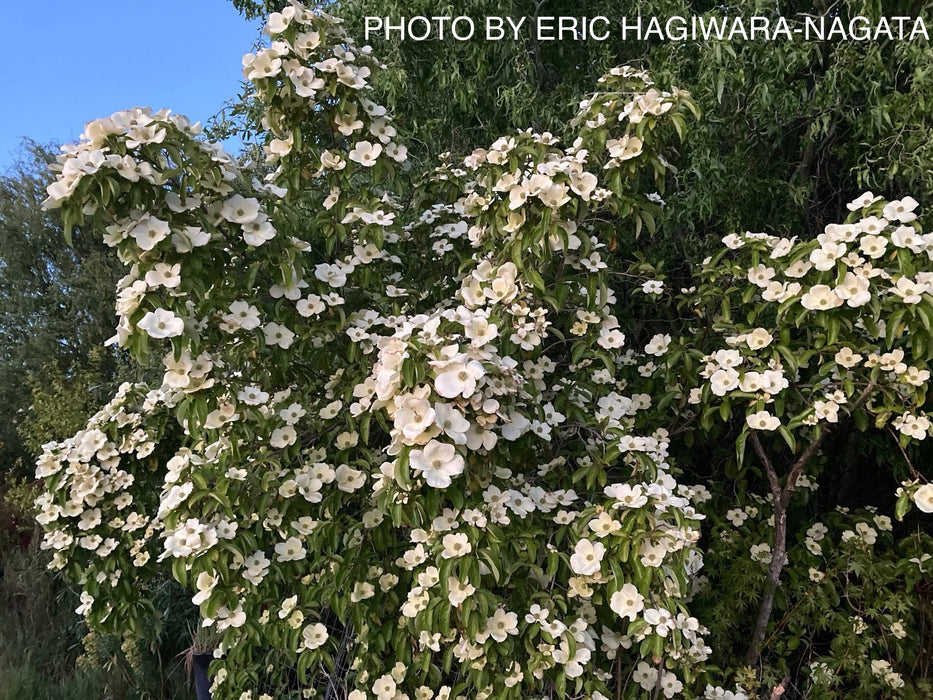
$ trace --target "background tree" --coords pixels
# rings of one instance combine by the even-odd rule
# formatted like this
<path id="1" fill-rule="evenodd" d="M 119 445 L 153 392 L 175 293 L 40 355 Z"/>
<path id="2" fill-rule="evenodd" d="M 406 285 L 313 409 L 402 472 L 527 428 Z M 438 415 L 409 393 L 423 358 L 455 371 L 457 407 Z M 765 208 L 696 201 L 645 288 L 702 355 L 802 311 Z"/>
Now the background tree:
<path id="1" fill-rule="evenodd" d="M 680 175 L 668 209 L 672 225 L 664 230 L 671 247 L 690 254 L 727 230 L 818 231 L 827 223 L 845 218 L 845 206 L 862 188 L 880 190 L 893 197 L 908 192 L 925 199 L 933 190 L 930 111 L 933 98 L 933 49 L 927 41 L 656 41 L 623 40 L 619 25 L 624 18 L 714 16 L 718 17 L 785 16 L 793 24 L 808 16 L 923 16 L 930 20 L 930 3 L 917 1 L 772 2 L 763 0 L 741 0 L 729 4 L 675 0 L 608 3 L 599 0 L 505 1 L 483 0 L 441 8 L 427 0 L 388 0 L 377 5 L 364 0 L 319 3 L 345 20 L 350 34 L 363 44 L 365 16 L 468 15 L 481 27 L 485 15 L 526 17 L 526 28 L 520 41 L 427 41 L 369 40 L 389 68 L 377 81 L 382 99 L 411 139 L 413 155 L 469 150 L 515 128 L 558 131 L 574 111 L 576 95 L 584 93 L 605 70 L 620 63 L 640 64 L 661 82 L 689 88 L 705 116 L 678 160 Z M 527 27 L 537 15 L 582 17 L 607 16 L 614 30 L 608 41 L 535 41 Z M 285 6 L 284 0 L 232 0 L 248 17 Z"/>
<path id="2" fill-rule="evenodd" d="M 103 344 L 114 332 L 115 285 L 123 273 L 121 263 L 100 238 L 76 227 L 71 246 L 65 243 L 60 214 L 40 208 L 52 176 L 48 169 L 58 148 L 25 140 L 12 167 L 0 177 L 0 697 L 72 698 L 121 697 L 186 697 L 185 680 L 178 657 L 188 642 L 192 610 L 173 581 L 162 579 L 153 587 L 161 614 L 148 619 L 141 634 L 125 631 L 115 637 L 91 633 L 75 611 L 78 595 L 59 577 L 45 571 L 49 554 L 38 550 L 38 539 L 29 545 L 35 526 L 33 502 L 38 489 L 34 480 L 34 461 L 45 442 L 70 436 L 108 399 L 120 379 L 145 375 L 145 370 L 129 363 L 123 353 Z"/>
<path id="3" fill-rule="evenodd" d="M 12 169 L 0 177 L 0 376 L 0 471 L 32 474 L 31 460 L 41 451 L 39 446 L 51 436 L 65 437 L 77 429 L 110 393 L 111 387 L 103 385 L 112 380 L 121 361 L 117 353 L 103 349 L 103 342 L 113 334 L 115 285 L 121 273 L 118 260 L 98 238 L 76 230 L 71 247 L 65 243 L 59 215 L 40 209 L 51 177 L 47 167 L 54 161 L 53 148 L 26 140 Z M 33 394 L 42 401 L 33 405 Z"/>

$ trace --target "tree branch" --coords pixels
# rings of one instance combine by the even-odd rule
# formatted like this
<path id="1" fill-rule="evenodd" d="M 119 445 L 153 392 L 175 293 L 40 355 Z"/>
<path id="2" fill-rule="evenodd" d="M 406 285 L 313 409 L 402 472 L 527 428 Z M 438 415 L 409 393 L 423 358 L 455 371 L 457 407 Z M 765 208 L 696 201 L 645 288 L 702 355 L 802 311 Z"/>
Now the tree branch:
<path id="1" fill-rule="evenodd" d="M 781 489 L 777 474 L 769 457 L 760 441 L 757 431 L 753 430 L 751 434 L 752 443 L 756 453 L 764 466 L 771 489 L 772 495 L 776 502 L 781 494 Z"/>
<path id="2" fill-rule="evenodd" d="M 914 479 L 920 480 L 922 476 L 913 465 L 906 451 L 902 445 L 894 429 L 890 424 L 887 427 L 899 449 L 911 474 Z"/>
<path id="3" fill-rule="evenodd" d="M 789 498 L 795 487 L 797 479 L 802 472 L 804 467 L 818 450 L 823 440 L 830 431 L 828 427 L 821 430 L 816 439 L 811 442 L 792 467 L 784 487 L 780 492 L 780 496 L 785 506 Z"/>
<path id="4" fill-rule="evenodd" d="M 818 451 L 830 428 L 825 426 L 793 464 L 783 489 L 772 462 L 761 442 L 756 431 L 752 431 L 751 439 L 755 450 L 765 469 L 771 489 L 774 520 L 774 547 L 755 626 L 746 656 L 746 662 L 750 665 L 757 661 L 771 614 L 776 590 L 779 585 L 787 549 L 787 509 L 791 495 L 795 488 L 797 479 L 806 465 Z M 869 383 L 851 406 L 850 415 L 860 408 L 869 398 L 875 387 L 874 381 Z M 772 692 L 772 700 L 783 694 L 785 686 L 783 682 Z"/>

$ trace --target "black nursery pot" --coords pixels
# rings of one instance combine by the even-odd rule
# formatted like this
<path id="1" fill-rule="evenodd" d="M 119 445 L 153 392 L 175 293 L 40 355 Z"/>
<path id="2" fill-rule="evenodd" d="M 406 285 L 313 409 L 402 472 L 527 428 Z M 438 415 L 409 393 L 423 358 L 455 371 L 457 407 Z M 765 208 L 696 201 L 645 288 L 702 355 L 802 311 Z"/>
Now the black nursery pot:
<path id="1" fill-rule="evenodd" d="M 208 669 L 213 657 L 213 653 L 197 653 L 193 655 L 193 674 L 197 700 L 211 700 L 210 686 L 211 684 L 208 673 Z"/>

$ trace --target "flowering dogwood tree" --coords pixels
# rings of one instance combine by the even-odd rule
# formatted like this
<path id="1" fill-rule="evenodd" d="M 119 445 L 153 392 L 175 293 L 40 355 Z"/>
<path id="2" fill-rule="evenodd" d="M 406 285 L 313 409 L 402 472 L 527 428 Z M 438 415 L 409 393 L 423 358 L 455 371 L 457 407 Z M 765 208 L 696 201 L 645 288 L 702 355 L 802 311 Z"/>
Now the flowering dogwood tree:
<path id="1" fill-rule="evenodd" d="M 688 606 L 702 559 L 697 546 L 706 488 L 681 484 L 668 457 L 670 435 L 657 399 L 617 379 L 632 356 L 613 308 L 623 290 L 611 288 L 608 263 L 620 229 L 652 231 L 666 171 L 665 140 L 684 133 L 692 104 L 685 91 L 659 89 L 643 71 L 612 69 L 581 105 L 564 142 L 549 133 L 517 132 L 412 181 L 391 116 L 371 99 L 369 77 L 380 64 L 330 17 L 295 4 L 269 18 L 270 46 L 244 58 L 244 71 L 264 109 L 265 163 L 238 163 L 183 117 L 137 109 L 89 123 L 80 143 L 65 149 L 46 205 L 61 208 L 65 222 L 98 229 L 129 269 L 119 284 L 116 343 L 144 363 L 153 355 L 165 368 L 160 386 L 127 385 L 72 439 L 48 445 L 37 466 L 48 490 L 38 499 L 52 564 L 82 584 L 81 612 L 99 627 L 131 627 L 151 612 L 145 585 L 162 568 L 188 588 L 204 622 L 224 635 L 214 669 L 215 697 L 251 698 L 278 682 L 277 697 L 324 695 L 318 674 L 329 673 L 331 688 L 350 699 L 607 697 L 690 693 L 710 650 Z M 698 402 L 701 424 L 743 405 L 749 438 L 769 470 L 776 512 L 803 470 L 794 464 L 783 487 L 769 457 L 775 430 L 805 466 L 831 416 L 868 413 L 915 439 L 929 427 L 920 399 L 932 337 L 905 332 L 930 326 L 928 255 L 904 199 L 898 204 L 866 202 L 868 218 L 836 229 L 824 241 L 800 243 L 747 235 L 726 242 L 748 260 L 715 256 L 694 303 L 720 306 L 720 350 L 671 352 L 670 338 L 656 338 L 645 350 L 667 364 L 686 416 Z M 899 250 L 893 263 L 874 266 L 846 246 L 857 243 L 872 261 L 870 238 Z M 751 311 L 735 324 L 730 311 L 735 293 Z M 771 568 L 776 587 L 782 558 Z"/>

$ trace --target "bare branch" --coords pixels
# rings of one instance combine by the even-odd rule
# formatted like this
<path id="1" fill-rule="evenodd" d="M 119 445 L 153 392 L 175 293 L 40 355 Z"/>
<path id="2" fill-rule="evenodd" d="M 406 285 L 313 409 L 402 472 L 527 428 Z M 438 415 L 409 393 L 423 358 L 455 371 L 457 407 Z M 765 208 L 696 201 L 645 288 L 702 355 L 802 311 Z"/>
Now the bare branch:
<path id="1" fill-rule="evenodd" d="M 751 431 L 751 437 L 752 443 L 756 453 L 764 466 L 774 499 L 777 500 L 780 496 L 782 492 L 777 474 L 769 457 L 760 441 L 757 431 Z"/>
<path id="2" fill-rule="evenodd" d="M 896 432 L 892 426 L 888 425 L 888 429 L 899 448 L 903 458 L 911 474 L 914 479 L 921 480 L 922 476 L 913 465 L 905 449 L 901 444 Z"/>

